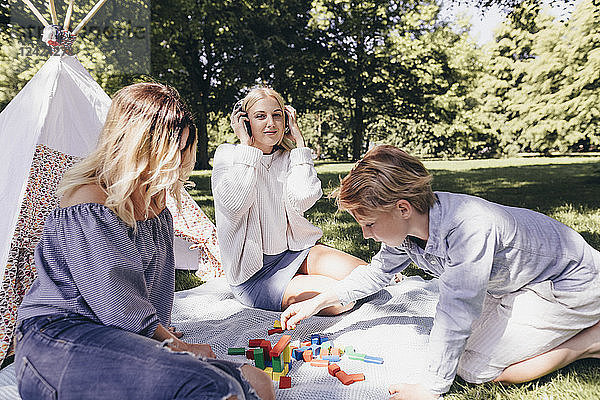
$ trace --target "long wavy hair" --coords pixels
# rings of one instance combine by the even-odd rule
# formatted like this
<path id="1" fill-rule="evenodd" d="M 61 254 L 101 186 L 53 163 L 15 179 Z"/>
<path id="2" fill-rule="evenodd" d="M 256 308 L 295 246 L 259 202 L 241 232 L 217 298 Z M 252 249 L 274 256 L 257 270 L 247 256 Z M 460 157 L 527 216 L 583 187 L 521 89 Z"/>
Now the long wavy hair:
<path id="1" fill-rule="evenodd" d="M 87 157 L 66 172 L 57 190 L 59 196 L 67 195 L 87 184 L 94 184 L 100 187 L 107 196 L 104 204 L 125 222 L 136 229 L 135 206 L 131 196 L 138 188 L 142 199 L 142 212 L 147 216 L 150 209 L 153 196 L 159 195 L 157 199 L 162 205 L 167 189 L 172 193 L 179 207 L 181 199 L 180 193 L 194 167 L 197 141 L 196 129 L 191 116 L 175 89 L 158 83 L 139 83 L 122 88 L 115 94 L 99 139 L 98 147 Z M 187 127 L 189 134 L 185 144 L 181 144 L 182 136 Z"/>
<path id="2" fill-rule="evenodd" d="M 278 103 L 285 116 L 285 103 L 283 97 L 278 92 L 273 89 L 268 87 L 260 86 L 252 89 L 241 101 L 241 111 L 247 112 L 257 101 L 270 97 L 274 98 Z M 277 145 L 277 149 L 281 149 L 288 151 L 296 147 L 296 145 L 294 141 L 287 137 L 285 133 Z M 286 119 L 286 126 L 283 130 L 287 131 L 288 127 L 287 118 Z"/>

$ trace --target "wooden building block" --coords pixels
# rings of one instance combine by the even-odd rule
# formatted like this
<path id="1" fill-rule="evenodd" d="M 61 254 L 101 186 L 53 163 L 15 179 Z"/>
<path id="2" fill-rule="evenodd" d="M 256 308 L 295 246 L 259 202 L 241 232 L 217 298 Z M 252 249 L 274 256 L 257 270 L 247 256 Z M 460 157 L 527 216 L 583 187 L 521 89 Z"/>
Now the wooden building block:
<path id="1" fill-rule="evenodd" d="M 310 361 L 310 363 L 312 366 L 321 367 L 328 367 L 329 363 L 329 361 L 328 360 L 324 360 L 314 359 Z"/>
<path id="2" fill-rule="evenodd" d="M 250 339 L 249 342 L 249 347 L 260 347 L 261 342 L 262 344 L 263 339 Z"/>
<path id="3" fill-rule="evenodd" d="M 245 348 L 228 348 L 228 355 L 244 355 L 246 351 Z"/>
<path id="4" fill-rule="evenodd" d="M 283 329 L 279 328 L 274 328 L 269 330 L 268 331 L 268 335 L 272 335 L 278 333 L 283 333 L 284 331 Z"/>
<path id="5" fill-rule="evenodd" d="M 365 380 L 365 378 L 364 374 L 360 373 L 356 374 L 349 374 L 349 375 L 352 379 L 354 382 L 363 381 Z"/>
<path id="6" fill-rule="evenodd" d="M 311 361 L 313 357 L 312 356 L 312 350 L 305 350 L 303 353 L 303 358 L 305 362 L 309 362 Z"/>
<path id="7" fill-rule="evenodd" d="M 334 375 L 345 385 L 349 385 L 353 383 L 354 382 L 352 378 L 346 373 L 345 372 L 340 370 Z"/>
<path id="8" fill-rule="evenodd" d="M 279 388 L 282 389 L 291 388 L 291 377 L 285 376 L 283 376 L 279 378 Z"/>
<path id="9" fill-rule="evenodd" d="M 283 335 L 275 346 L 271 349 L 270 354 L 271 357 L 278 356 L 282 355 L 281 354 L 284 350 L 286 346 L 290 343 L 291 339 L 291 335 Z"/>
<path id="10" fill-rule="evenodd" d="M 255 366 L 260 369 L 264 370 L 266 366 L 265 363 L 264 358 L 263 351 L 262 347 L 254 350 L 254 356 Z"/>
<path id="11" fill-rule="evenodd" d="M 336 373 L 342 369 L 336 364 L 330 364 L 328 367 L 328 371 L 330 375 L 335 376 Z"/>

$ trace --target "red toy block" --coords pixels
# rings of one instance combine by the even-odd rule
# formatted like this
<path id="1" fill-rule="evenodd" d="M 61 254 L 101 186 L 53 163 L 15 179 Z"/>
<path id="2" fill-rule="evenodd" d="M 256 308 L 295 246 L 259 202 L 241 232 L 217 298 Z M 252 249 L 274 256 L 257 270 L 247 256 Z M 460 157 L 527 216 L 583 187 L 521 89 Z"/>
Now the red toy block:
<path id="1" fill-rule="evenodd" d="M 310 362 L 312 359 L 312 350 L 305 350 L 303 353 L 303 358 L 305 362 Z"/>
<path id="2" fill-rule="evenodd" d="M 334 375 L 345 385 L 349 385 L 353 383 L 354 381 L 351 376 L 346 373 L 345 372 L 340 370 Z"/>
<path id="3" fill-rule="evenodd" d="M 263 349 L 264 359 L 265 357 L 265 362 L 270 361 L 271 359 L 270 353 L 271 351 L 271 342 L 267 340 L 262 340 L 259 347 Z"/>
<path id="4" fill-rule="evenodd" d="M 282 389 L 291 388 L 291 377 L 287 376 L 281 376 L 279 379 L 279 388 Z"/>
<path id="5" fill-rule="evenodd" d="M 255 360 L 254 359 L 254 351 L 252 350 L 248 350 L 247 349 L 246 354 L 247 359 Z"/>
<path id="6" fill-rule="evenodd" d="M 353 382 L 364 381 L 365 379 L 365 378 L 364 374 L 360 373 L 356 374 L 350 374 L 348 375 L 352 378 Z"/>
<path id="7" fill-rule="evenodd" d="M 341 370 L 341 368 L 336 364 L 330 364 L 328 367 L 328 371 L 330 375 L 335 376 L 335 374 Z"/>
<path id="8" fill-rule="evenodd" d="M 268 335 L 272 335 L 278 333 L 283 333 L 284 331 L 283 329 L 279 328 L 274 328 L 269 330 L 268 331 Z"/>
<path id="9" fill-rule="evenodd" d="M 291 339 L 291 335 L 283 335 L 278 342 L 272 349 L 270 352 L 271 357 L 279 357 L 287 345 L 290 343 Z"/>
<path id="10" fill-rule="evenodd" d="M 302 343 L 301 341 L 300 347 L 309 347 L 311 346 L 311 342 L 309 341 L 303 341 Z"/>
<path id="11" fill-rule="evenodd" d="M 249 347 L 260 347 L 261 342 L 262 344 L 263 339 L 250 339 L 249 342 Z"/>
<path id="12" fill-rule="evenodd" d="M 330 361 L 326 360 L 313 359 L 310 363 L 312 366 L 321 367 L 328 367 Z"/>

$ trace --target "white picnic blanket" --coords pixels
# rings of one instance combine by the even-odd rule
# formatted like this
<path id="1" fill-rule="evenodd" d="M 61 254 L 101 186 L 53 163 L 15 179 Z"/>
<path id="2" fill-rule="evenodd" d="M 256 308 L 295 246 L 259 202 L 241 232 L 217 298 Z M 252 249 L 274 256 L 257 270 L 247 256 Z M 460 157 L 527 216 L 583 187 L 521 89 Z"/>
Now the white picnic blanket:
<path id="1" fill-rule="evenodd" d="M 365 400 L 390 398 L 387 389 L 390 384 L 400 382 L 415 382 L 424 367 L 424 355 L 436 305 L 438 292 L 436 280 L 426 281 L 418 277 L 410 277 L 359 302 L 352 311 L 336 317 L 312 317 L 302 322 L 292 334 L 292 339 L 310 340 L 311 333 L 326 333 L 337 347 L 353 346 L 357 352 L 384 358 L 384 364 L 372 364 L 343 357 L 337 364 L 347 373 L 363 373 L 366 380 L 346 386 L 329 374 L 326 368 L 312 366 L 302 361 L 293 362 L 289 374 L 292 380 L 292 388 L 277 390 L 277 399 L 358 399 Z M 281 335 L 268 336 L 267 332 L 279 317 L 279 313 L 249 308 L 242 305 L 233 297 L 224 278 L 219 278 L 193 289 L 176 293 L 172 318 L 173 325 L 184 333 L 184 341 L 210 343 L 218 358 L 243 362 L 246 357 L 226 355 L 229 347 L 247 347 L 249 339 L 269 339 L 274 345 Z M 0 372 L 0 399 L 18 399 L 13 366 L 9 366 Z"/>

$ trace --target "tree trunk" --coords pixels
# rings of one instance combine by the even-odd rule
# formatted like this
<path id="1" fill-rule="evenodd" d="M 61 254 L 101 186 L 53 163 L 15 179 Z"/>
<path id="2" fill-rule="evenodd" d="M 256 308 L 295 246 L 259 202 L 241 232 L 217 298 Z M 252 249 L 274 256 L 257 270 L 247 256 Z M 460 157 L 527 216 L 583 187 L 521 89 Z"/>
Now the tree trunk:
<path id="1" fill-rule="evenodd" d="M 208 131 L 207 126 L 208 120 L 207 116 L 206 109 L 203 104 L 200 104 L 196 111 L 195 119 L 197 130 L 198 138 L 198 142 L 196 159 L 195 170 L 207 170 L 211 168 L 209 163 L 208 148 Z"/>
<path id="2" fill-rule="evenodd" d="M 356 90 L 355 95 L 354 125 L 352 135 L 352 157 L 353 161 L 357 161 L 361 158 L 363 149 L 364 131 L 364 116 L 363 109 L 364 105 L 361 92 Z"/>

